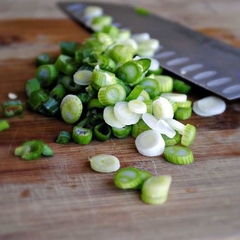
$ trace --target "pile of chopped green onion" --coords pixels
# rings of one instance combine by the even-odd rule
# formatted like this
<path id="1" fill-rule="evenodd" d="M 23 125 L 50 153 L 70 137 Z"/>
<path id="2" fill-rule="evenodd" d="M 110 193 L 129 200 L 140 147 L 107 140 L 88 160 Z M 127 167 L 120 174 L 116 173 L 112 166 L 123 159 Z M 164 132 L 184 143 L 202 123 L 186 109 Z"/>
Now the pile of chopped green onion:
<path id="1" fill-rule="evenodd" d="M 154 56 L 159 47 L 159 41 L 150 37 L 147 33 L 132 34 L 129 30 L 117 28 L 112 22 L 112 17 L 104 14 L 101 8 L 91 6 L 86 8 L 84 13 L 89 25 L 94 31 L 87 39 L 80 44 L 76 42 L 60 42 L 60 55 L 56 59 L 52 59 L 49 54 L 43 53 L 36 58 L 37 68 L 34 77 L 26 81 L 25 90 L 28 98 L 27 105 L 29 109 L 51 117 L 60 117 L 65 123 L 73 125 L 72 132 L 61 131 L 55 141 L 60 144 L 65 144 L 72 140 L 78 144 L 85 145 L 90 143 L 94 139 L 104 142 L 111 137 L 124 138 L 131 136 L 135 138 L 137 150 L 142 154 L 148 156 L 158 156 L 164 153 L 165 148 L 176 145 L 187 148 L 191 145 L 195 138 L 196 128 L 190 124 L 184 125 L 179 121 L 189 119 L 192 113 L 192 102 L 187 99 L 187 94 L 190 90 L 190 86 L 180 80 L 164 74 L 163 70 Z M 170 161 L 174 163 L 182 164 L 193 162 L 193 155 L 189 161 L 178 161 L 182 151 L 175 151 L 175 156 Z M 168 150 L 164 155 L 168 157 Z"/>

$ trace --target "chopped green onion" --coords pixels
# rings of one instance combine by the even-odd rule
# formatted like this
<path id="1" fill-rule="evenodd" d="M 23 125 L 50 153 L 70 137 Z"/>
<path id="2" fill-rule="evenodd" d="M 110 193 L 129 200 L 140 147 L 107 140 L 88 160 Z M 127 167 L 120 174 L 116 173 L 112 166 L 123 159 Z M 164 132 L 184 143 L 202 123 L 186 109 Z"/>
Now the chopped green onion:
<path id="1" fill-rule="evenodd" d="M 133 167 L 124 167 L 126 168 L 122 168 L 117 171 L 114 176 L 114 183 L 118 188 L 123 189 L 136 189 L 142 182 L 143 181 L 142 176 L 139 170 Z"/>
<path id="2" fill-rule="evenodd" d="M 87 105 L 87 109 L 96 108 L 104 109 L 102 108 L 106 107 L 101 103 L 100 103 L 99 99 L 98 99 L 93 98 L 89 100 Z"/>
<path id="3" fill-rule="evenodd" d="M 43 113 L 45 115 L 49 116 L 53 116 L 57 114 L 60 108 L 60 106 L 59 102 L 58 102 L 53 98 L 49 96 L 47 100 L 44 102 L 42 104 L 37 110 L 39 112 Z"/>
<path id="4" fill-rule="evenodd" d="M 44 156 L 49 157 L 54 155 L 54 153 L 51 147 L 46 144 L 44 144 L 42 152 L 43 157 Z"/>
<path id="5" fill-rule="evenodd" d="M 192 108 L 190 107 L 178 107 L 178 108 L 174 113 L 174 118 L 178 120 L 186 120 L 190 118 L 192 114 Z"/>
<path id="6" fill-rule="evenodd" d="M 123 123 L 117 119 L 114 113 L 114 107 L 112 106 L 108 106 L 104 108 L 103 113 L 103 118 L 106 123 L 112 127 L 121 128 L 125 126 L 126 124 Z"/>
<path id="7" fill-rule="evenodd" d="M 86 69 L 84 70 L 79 69 L 81 70 L 78 70 L 78 71 L 74 73 L 73 77 L 73 81 L 78 85 L 87 85 L 91 84 L 92 78 L 92 71 Z"/>
<path id="8" fill-rule="evenodd" d="M 92 29 L 97 32 L 102 30 L 104 26 L 109 25 L 112 23 L 112 17 L 108 15 L 100 15 L 102 16 L 97 16 L 92 19 L 90 24 Z"/>
<path id="9" fill-rule="evenodd" d="M 152 78 L 147 77 L 145 78 L 138 83 L 141 86 L 143 86 L 145 91 L 147 91 L 151 99 L 153 99 L 159 96 L 160 94 L 160 92 L 157 80 Z"/>
<path id="10" fill-rule="evenodd" d="M 27 140 L 29 141 L 25 141 L 22 145 L 15 148 L 15 155 L 18 156 L 19 156 L 26 160 L 33 160 L 41 157 L 44 147 L 44 142 L 40 140 Z"/>
<path id="11" fill-rule="evenodd" d="M 135 9 L 137 14 L 143 16 L 148 16 L 150 14 L 148 10 L 144 8 L 140 7 L 136 7 Z"/>
<path id="12" fill-rule="evenodd" d="M 161 176 L 153 176 L 147 179 L 143 184 L 141 191 L 141 198 L 143 202 L 150 204 L 160 204 L 164 203 L 167 199 L 168 194 L 172 179 L 171 176 L 167 175 L 163 175 Z"/>
<path id="13" fill-rule="evenodd" d="M 184 146 L 190 146 L 193 142 L 195 140 L 196 134 L 196 128 L 195 126 L 190 124 L 186 124 L 186 125 L 183 132 L 181 140 L 181 144 Z"/>
<path id="14" fill-rule="evenodd" d="M 129 94 L 126 98 L 126 101 L 128 101 L 136 99 L 140 96 L 141 93 L 144 89 L 144 87 L 140 85 L 137 85 L 133 87 L 133 88 Z"/>
<path id="15" fill-rule="evenodd" d="M 97 6 L 86 6 L 84 10 L 84 16 L 86 19 L 90 19 L 97 16 L 101 16 L 103 13 L 103 9 L 101 7 Z"/>
<path id="16" fill-rule="evenodd" d="M 117 82 L 115 76 L 115 74 L 110 72 L 105 71 L 97 68 L 96 67 L 93 71 L 92 76 L 92 80 L 91 85 L 97 90 L 98 90 L 102 87 L 108 86 L 109 85 L 116 84 Z"/>
<path id="17" fill-rule="evenodd" d="M 192 151 L 188 148 L 184 146 L 169 146 L 165 148 L 164 153 L 164 157 L 167 161 L 172 163 L 174 164 L 178 164 L 183 165 L 190 164 L 194 161 L 194 157 Z"/>
<path id="18" fill-rule="evenodd" d="M 92 134 L 93 134 L 91 129 L 85 128 L 79 126 L 75 126 L 73 129 L 72 133 L 72 137 L 73 141 L 81 145 L 86 145 L 90 143 L 92 139 Z"/>
<path id="19" fill-rule="evenodd" d="M 58 75 L 59 75 L 58 69 L 56 68 L 54 64 L 45 64 L 47 65 L 42 65 L 38 67 L 36 71 L 35 76 L 39 81 L 40 85 L 43 87 L 48 87 L 56 83 Z"/>
<path id="20" fill-rule="evenodd" d="M 5 101 L 2 105 L 3 116 L 4 115 L 6 117 L 11 117 L 22 114 L 24 110 L 24 107 L 21 101 L 19 100 L 8 100 L 10 101 Z"/>
<path id="21" fill-rule="evenodd" d="M 65 144 L 69 143 L 69 142 L 71 138 L 71 133 L 67 131 L 61 131 L 58 136 L 56 140 L 57 143 L 61 144 Z"/>
<path id="22" fill-rule="evenodd" d="M 74 81 L 72 76 L 64 76 L 61 81 L 61 83 L 67 91 L 69 93 L 76 93 L 80 92 L 80 91 L 82 88 L 83 87 Z"/>
<path id="23" fill-rule="evenodd" d="M 48 64 L 52 64 L 52 60 L 50 55 L 47 53 L 42 53 L 36 58 L 36 62 L 37 66 L 45 65 Z"/>
<path id="24" fill-rule="evenodd" d="M 120 167 L 120 162 L 118 158 L 116 156 L 108 154 L 98 154 L 90 158 L 89 159 L 91 168 L 95 171 L 103 173 L 108 173 L 117 171 Z"/>
<path id="25" fill-rule="evenodd" d="M 132 46 L 128 45 L 124 45 L 120 44 L 119 45 L 115 45 L 111 50 L 110 52 L 110 56 L 113 60 L 114 61 L 120 64 L 123 64 L 129 61 L 132 61 L 133 56 L 135 52 L 135 51 Z M 120 78 L 121 80 L 121 77 Z"/>
<path id="26" fill-rule="evenodd" d="M 165 143 L 160 133 L 154 130 L 148 130 L 141 133 L 136 137 L 135 142 L 136 147 L 139 153 L 145 156 L 152 157 L 161 155 L 163 152 L 165 147 Z"/>
<path id="27" fill-rule="evenodd" d="M 121 102 L 117 102 L 114 107 L 114 114 L 118 121 L 125 125 L 129 125 L 134 124 L 138 122 L 141 116 L 141 114 L 135 113 L 130 110 L 128 106 L 128 102 L 124 101 L 119 101 Z"/>
<path id="28" fill-rule="evenodd" d="M 113 84 L 108 86 L 102 87 L 100 88 L 98 92 L 98 99 L 101 104 L 107 106 L 111 105 L 115 105 L 116 103 L 120 101 L 124 101 L 126 97 L 126 92 L 123 86 L 119 84 Z"/>
<path id="29" fill-rule="evenodd" d="M 44 90 L 40 89 L 40 90 L 32 92 L 28 99 L 26 103 L 29 108 L 34 111 L 38 110 L 41 105 L 48 100 L 49 96 L 46 94 Z"/>
<path id="30" fill-rule="evenodd" d="M 135 85 L 141 80 L 144 73 L 142 66 L 136 61 L 132 60 L 126 62 L 119 67 L 116 72 L 117 77 L 124 81 L 127 84 L 131 86 L 133 86 Z"/>
<path id="31" fill-rule="evenodd" d="M 179 80 L 174 80 L 173 83 L 173 89 L 179 92 L 179 93 L 188 94 L 190 92 L 191 88 L 191 86 L 187 84 L 183 81 Z"/>
<path id="32" fill-rule="evenodd" d="M 128 103 L 129 110 L 135 113 L 142 114 L 146 113 L 147 111 L 147 104 L 146 106 L 145 102 L 135 99 L 136 100 L 130 100 Z"/>
<path id="33" fill-rule="evenodd" d="M 57 102 L 61 102 L 61 101 L 64 97 L 66 94 L 66 88 L 62 85 L 64 84 L 59 83 L 50 91 L 49 96 L 50 97 L 51 97 L 57 101 Z"/>
<path id="34" fill-rule="evenodd" d="M 161 97 L 163 97 L 171 100 L 177 102 L 186 102 L 187 100 L 187 96 L 186 94 L 176 93 L 161 93 Z"/>
<path id="35" fill-rule="evenodd" d="M 132 126 L 132 130 L 131 133 L 132 137 L 136 138 L 139 134 L 145 131 L 150 129 L 150 127 L 142 120 L 144 119 L 140 119 L 137 123 Z"/>
<path id="36" fill-rule="evenodd" d="M 64 97 L 61 103 L 60 107 L 62 119 L 67 123 L 72 124 L 78 121 L 81 115 L 83 110 L 83 106 L 81 101 L 77 96 L 70 94 Z"/>
<path id="37" fill-rule="evenodd" d="M 193 105 L 193 111 L 198 115 L 202 116 L 207 117 L 215 115 L 221 114 L 225 111 L 226 107 L 226 103 L 222 99 L 215 96 L 211 96 L 195 101 Z"/>
<path id="38" fill-rule="evenodd" d="M 79 64 L 77 62 L 76 63 L 74 58 L 66 55 L 60 54 L 62 55 L 59 55 L 55 63 L 55 66 L 58 71 L 63 73 L 69 76 L 72 76 L 78 69 L 79 68 Z"/>
<path id="39" fill-rule="evenodd" d="M 66 55 L 73 57 L 75 56 L 75 53 L 78 47 L 78 43 L 76 42 L 65 42 L 61 41 L 59 45 L 60 45 L 61 54 Z"/>
<path id="40" fill-rule="evenodd" d="M 103 142 L 107 141 L 110 137 L 111 133 L 111 129 L 109 125 L 108 126 L 105 122 L 101 122 L 101 123 L 95 126 L 93 130 L 93 134 L 96 139 L 102 142 Z"/>
<path id="41" fill-rule="evenodd" d="M 37 91 L 41 89 L 41 87 L 40 83 L 37 78 L 32 78 L 34 79 L 30 79 L 26 81 L 25 86 L 25 91 L 28 97 L 32 94 L 30 93 Z"/>
<path id="42" fill-rule="evenodd" d="M 190 108 L 192 105 L 192 101 L 191 100 L 187 100 L 184 102 L 176 102 L 178 106 L 178 107 L 183 108 Z"/>
<path id="43" fill-rule="evenodd" d="M 1 121 L 0 119 L 0 132 L 10 128 L 10 126 L 7 120 L 2 119 Z"/>
<path id="44" fill-rule="evenodd" d="M 163 97 L 160 97 L 153 101 L 153 115 L 159 119 L 164 119 L 173 118 L 174 116 L 174 112 L 171 104 L 167 99 Z"/>
<path id="45" fill-rule="evenodd" d="M 172 92 L 173 88 L 173 80 L 170 76 L 160 75 L 156 75 L 155 78 L 157 80 L 158 84 L 159 90 L 161 93 L 166 92 Z"/>
<path id="46" fill-rule="evenodd" d="M 177 133 L 171 138 L 164 134 L 162 134 L 162 136 L 165 142 L 165 146 L 167 147 L 168 146 L 173 146 L 181 142 L 181 134 L 180 136 L 179 132 L 175 132 Z"/>
<path id="47" fill-rule="evenodd" d="M 112 133 L 114 137 L 115 135 L 115 137 L 120 139 L 125 138 L 130 135 L 130 134 L 132 130 L 132 125 L 127 125 L 121 128 L 112 127 Z"/>

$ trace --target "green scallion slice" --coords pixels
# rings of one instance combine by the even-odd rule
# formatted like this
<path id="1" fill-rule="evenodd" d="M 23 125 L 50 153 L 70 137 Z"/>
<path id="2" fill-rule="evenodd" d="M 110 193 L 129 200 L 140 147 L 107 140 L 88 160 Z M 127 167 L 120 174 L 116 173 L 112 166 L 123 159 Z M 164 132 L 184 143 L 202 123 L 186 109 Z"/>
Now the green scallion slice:
<path id="1" fill-rule="evenodd" d="M 101 87 L 98 92 L 98 99 L 101 104 L 107 106 L 112 105 L 112 106 L 116 104 L 116 103 L 120 101 L 124 101 L 126 97 L 126 92 L 123 86 L 119 84 L 112 84 L 112 85 L 104 87 Z"/>
<path id="2" fill-rule="evenodd" d="M 5 130 L 9 128 L 10 128 L 10 126 L 7 120 L 3 119 L 1 120 L 0 121 L 0 132 Z"/>
<path id="3" fill-rule="evenodd" d="M 164 153 L 164 157 L 167 161 L 172 163 L 174 164 L 185 165 L 190 164 L 194 161 L 194 157 L 192 151 L 188 148 L 184 146 L 169 146 L 165 148 Z"/>
<path id="4" fill-rule="evenodd" d="M 174 118 L 178 120 L 186 120 L 190 118 L 192 114 L 192 108 L 190 107 L 178 107 L 176 111 L 174 113 Z"/>
<path id="5" fill-rule="evenodd" d="M 67 131 L 61 131 L 58 136 L 56 140 L 57 143 L 62 144 L 66 144 L 70 142 L 71 137 L 71 133 Z"/>
<path id="6" fill-rule="evenodd" d="M 182 145 L 187 147 L 191 145 L 195 139 L 196 135 L 196 128 L 195 126 L 190 124 L 186 124 L 186 126 L 185 126 L 181 140 L 181 143 Z"/>
<path id="7" fill-rule="evenodd" d="M 146 198 L 153 199 L 157 199 L 166 197 L 168 194 L 172 179 L 171 176 L 167 175 L 163 175 L 161 176 L 153 176 L 147 179 L 143 184 L 141 191 L 141 195 L 144 196 L 144 199 L 148 199 Z M 148 202 L 146 203 L 150 203 L 152 202 Z"/>
<path id="8" fill-rule="evenodd" d="M 124 167 L 126 168 L 122 168 L 117 171 L 114 176 L 114 182 L 117 187 L 121 189 L 136 189 L 142 182 L 142 176 L 140 172 L 136 168 L 132 167 Z"/>
<path id="9" fill-rule="evenodd" d="M 92 139 L 92 136 L 93 134 L 91 129 L 85 128 L 79 126 L 75 126 L 73 129 L 72 134 L 72 138 L 75 143 L 82 145 L 86 145 L 90 143 Z"/>

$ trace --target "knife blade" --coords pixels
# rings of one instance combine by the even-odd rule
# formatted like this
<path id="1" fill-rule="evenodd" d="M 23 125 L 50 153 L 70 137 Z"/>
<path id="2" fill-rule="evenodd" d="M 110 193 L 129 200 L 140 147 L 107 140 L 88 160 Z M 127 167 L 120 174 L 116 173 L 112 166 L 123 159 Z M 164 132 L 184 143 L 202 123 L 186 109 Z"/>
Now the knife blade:
<path id="1" fill-rule="evenodd" d="M 240 98 L 240 49 L 186 27 L 178 23 L 150 13 L 146 16 L 137 13 L 136 9 L 132 6 L 108 3 L 88 2 L 58 2 L 58 6 L 74 20 L 86 28 L 91 31 L 83 14 L 84 10 L 87 6 L 98 6 L 102 8 L 104 13 L 113 17 L 113 24 L 121 28 L 127 28 L 133 33 L 139 33 L 148 32 L 152 38 L 158 39 L 161 45 L 154 57 L 159 61 L 162 68 L 187 81 L 219 96 L 228 100 L 234 100 Z"/>

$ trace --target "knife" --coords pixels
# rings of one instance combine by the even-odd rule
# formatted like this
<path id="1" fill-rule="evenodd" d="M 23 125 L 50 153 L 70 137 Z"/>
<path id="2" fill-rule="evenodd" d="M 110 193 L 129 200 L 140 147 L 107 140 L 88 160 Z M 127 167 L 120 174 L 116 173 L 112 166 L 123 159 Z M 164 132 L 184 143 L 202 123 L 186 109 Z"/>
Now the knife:
<path id="1" fill-rule="evenodd" d="M 139 14 L 133 6 L 107 3 L 87 2 L 58 2 L 59 7 L 74 20 L 86 28 L 91 31 L 88 26 L 86 20 L 83 15 L 84 9 L 89 6 L 98 6 L 102 8 L 104 13 L 113 17 L 113 24 L 121 28 L 127 28 L 133 33 L 141 33 L 145 32 L 149 33 L 151 37 L 159 40 L 161 46 L 154 57 L 158 60 L 162 68 L 183 79 L 191 83 L 207 90 L 227 100 L 234 100 L 240 98 L 240 49 L 213 38 L 174 22 L 151 13 L 144 15 Z"/>

